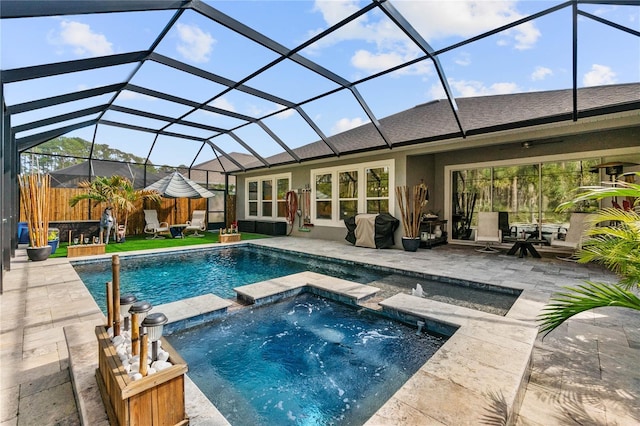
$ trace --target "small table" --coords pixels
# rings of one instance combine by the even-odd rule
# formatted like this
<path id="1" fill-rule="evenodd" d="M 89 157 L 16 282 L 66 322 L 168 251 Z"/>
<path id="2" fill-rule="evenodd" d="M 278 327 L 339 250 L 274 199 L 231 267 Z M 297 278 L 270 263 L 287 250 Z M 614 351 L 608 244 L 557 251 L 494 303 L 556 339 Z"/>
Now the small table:
<path id="1" fill-rule="evenodd" d="M 528 255 L 527 253 L 536 258 L 541 258 L 541 255 L 537 251 L 533 245 L 534 244 L 544 244 L 546 240 L 542 239 L 536 239 L 530 238 L 526 239 L 520 238 L 509 238 L 504 241 L 513 241 L 513 245 L 507 253 L 509 255 L 515 255 L 518 251 L 520 259 Z"/>
<path id="2" fill-rule="evenodd" d="M 173 238 L 184 238 L 184 234 L 183 233 L 184 229 L 189 225 L 185 224 L 175 224 L 170 226 L 170 232 Z"/>

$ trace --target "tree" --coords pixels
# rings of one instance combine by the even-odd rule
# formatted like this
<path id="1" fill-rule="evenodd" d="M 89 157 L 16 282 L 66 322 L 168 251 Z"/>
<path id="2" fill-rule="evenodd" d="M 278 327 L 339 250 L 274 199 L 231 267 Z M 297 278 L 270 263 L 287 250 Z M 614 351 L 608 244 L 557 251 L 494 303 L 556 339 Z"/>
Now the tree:
<path id="1" fill-rule="evenodd" d="M 80 194 L 71 198 L 69 203 L 72 208 L 82 200 L 90 200 L 94 202 L 94 207 L 102 203 L 112 208 L 115 223 L 113 229 L 117 232 L 120 216 L 120 212 L 124 212 L 124 225 L 126 230 L 129 213 L 135 209 L 135 202 L 139 200 L 147 200 L 159 202 L 161 197 L 157 191 L 142 189 L 138 190 L 134 189 L 132 182 L 125 177 L 116 175 L 109 177 L 97 177 L 92 181 L 83 181 L 77 186 L 88 191 L 86 193 Z"/>
<path id="2" fill-rule="evenodd" d="M 88 160 L 93 147 L 92 159 L 101 159 L 141 165 L 145 165 L 152 171 L 157 171 L 151 162 L 145 162 L 145 158 L 110 147 L 108 144 L 94 144 L 79 137 L 67 137 L 61 136 L 34 147 L 20 155 L 22 172 L 41 171 L 51 172 L 82 163 Z"/>
<path id="3" fill-rule="evenodd" d="M 615 284 L 588 281 L 575 288 L 565 287 L 565 291 L 555 294 L 539 316 L 541 331 L 547 334 L 576 314 L 596 308 L 610 306 L 640 310 L 640 299 L 636 293 L 640 288 L 640 185 L 631 180 L 620 180 L 600 186 L 581 187 L 582 192 L 573 200 L 560 206 L 562 210 L 588 200 L 600 200 L 607 197 L 626 197 L 633 206 L 628 210 L 617 208 L 601 208 L 594 215 L 590 228 L 587 232 L 587 239 L 577 254 L 579 263 L 597 262 L 604 265 L 619 276 L 619 282 Z M 640 173 L 626 174 L 627 177 L 640 176 Z"/>

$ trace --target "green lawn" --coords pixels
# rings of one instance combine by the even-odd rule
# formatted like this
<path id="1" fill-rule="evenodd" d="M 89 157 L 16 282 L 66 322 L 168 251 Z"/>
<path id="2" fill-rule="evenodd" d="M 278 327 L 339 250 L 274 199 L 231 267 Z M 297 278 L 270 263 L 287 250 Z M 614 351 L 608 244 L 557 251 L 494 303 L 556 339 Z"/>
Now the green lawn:
<path id="1" fill-rule="evenodd" d="M 188 236 L 184 238 L 172 238 L 169 236 L 163 239 L 147 239 L 148 235 L 133 235 L 127 236 L 125 243 L 116 243 L 111 241 L 106 247 L 106 253 L 114 253 L 135 251 L 151 249 L 181 247 L 217 243 L 218 241 L 218 232 L 205 232 L 202 237 L 196 237 Z M 58 247 L 55 253 L 50 256 L 52 258 L 66 257 L 68 243 L 61 243 Z M 268 236 L 260 234 L 246 233 L 241 233 L 241 240 L 247 240 L 265 238 L 269 238 Z"/>

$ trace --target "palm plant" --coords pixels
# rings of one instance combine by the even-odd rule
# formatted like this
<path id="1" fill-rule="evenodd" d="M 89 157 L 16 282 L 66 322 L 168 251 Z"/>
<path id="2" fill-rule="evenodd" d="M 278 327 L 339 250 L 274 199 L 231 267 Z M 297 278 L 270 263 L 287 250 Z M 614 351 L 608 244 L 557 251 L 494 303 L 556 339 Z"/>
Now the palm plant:
<path id="1" fill-rule="evenodd" d="M 541 332 L 547 334 L 576 314 L 599 307 L 614 306 L 640 310 L 640 298 L 636 295 L 640 285 L 640 185 L 633 182 L 620 179 L 600 186 L 581 187 L 581 191 L 575 199 L 558 207 L 562 209 L 567 209 L 576 204 L 587 200 L 600 200 L 607 197 L 629 197 L 633 202 L 633 207 L 629 210 L 614 208 L 603 208 L 597 211 L 591 221 L 591 226 L 586 235 L 587 239 L 577 253 L 579 263 L 597 262 L 602 264 L 617 274 L 619 278 L 618 284 L 611 284 L 587 281 L 576 288 L 565 287 L 565 291 L 555 294 L 539 316 L 541 323 Z M 625 176 L 640 176 L 640 173 L 632 173 Z"/>
<path id="2" fill-rule="evenodd" d="M 136 190 L 131 182 L 128 178 L 117 175 L 109 177 L 97 177 L 92 181 L 83 181 L 78 184 L 79 188 L 85 189 L 87 192 L 75 196 L 71 198 L 69 203 L 72 208 L 79 202 L 83 200 L 92 200 L 94 207 L 102 203 L 112 208 L 115 223 L 113 229 L 117 229 L 118 221 L 120 217 L 120 212 L 124 213 L 124 225 L 126 230 L 129 212 L 130 213 L 136 209 L 135 202 L 139 200 L 148 200 L 156 202 L 160 201 L 161 197 L 158 191 L 142 189 Z"/>

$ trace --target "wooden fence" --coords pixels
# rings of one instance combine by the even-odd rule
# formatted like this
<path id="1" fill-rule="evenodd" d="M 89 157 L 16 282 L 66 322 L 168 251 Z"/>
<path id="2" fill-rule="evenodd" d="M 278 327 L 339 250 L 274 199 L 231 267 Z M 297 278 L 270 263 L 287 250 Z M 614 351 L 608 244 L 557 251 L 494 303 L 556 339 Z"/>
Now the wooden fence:
<path id="1" fill-rule="evenodd" d="M 136 202 L 136 209 L 129 214 L 127 234 L 142 234 L 145 224 L 143 209 L 157 209 L 159 220 L 174 224 L 184 223 L 190 219 L 194 210 L 207 210 L 207 199 L 188 199 L 184 198 L 174 199 L 162 198 L 159 204 L 146 201 L 144 207 L 142 201 Z M 76 195 L 82 194 L 85 190 L 77 188 L 50 188 L 50 195 L 49 220 L 53 222 L 60 221 L 76 221 L 99 220 L 106 205 L 101 203 L 95 206 L 87 200 L 80 201 L 73 209 L 69 204 L 69 200 Z M 27 221 L 22 208 L 20 214 L 20 221 Z M 118 218 L 121 223 L 125 218 Z M 234 198 L 233 206 L 235 206 L 235 196 L 231 196 Z"/>

